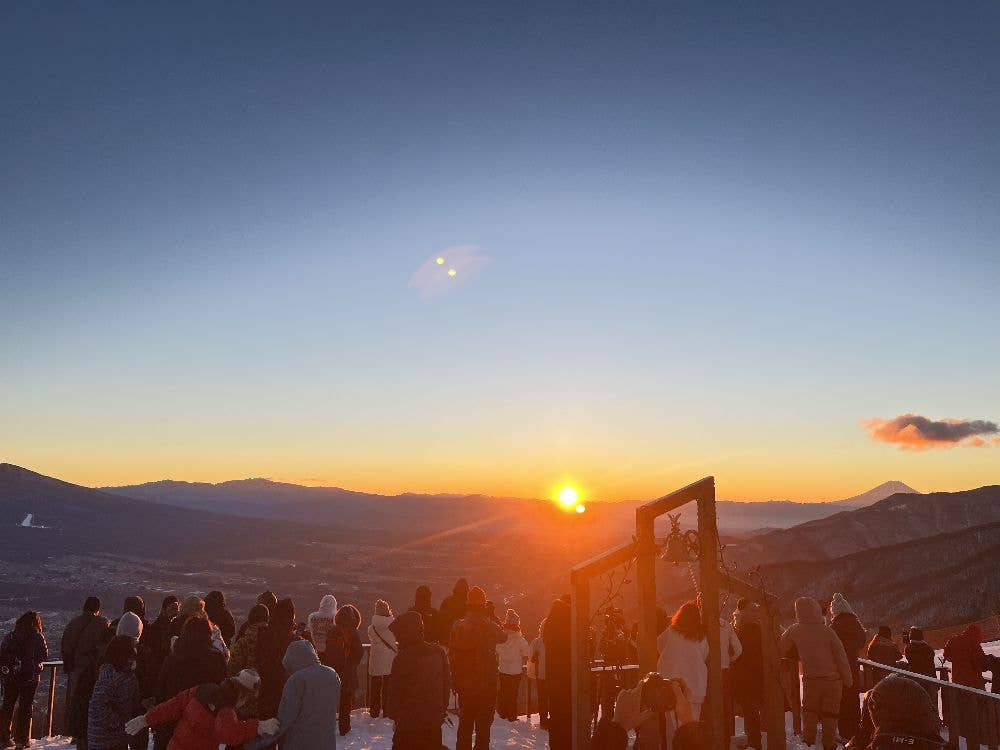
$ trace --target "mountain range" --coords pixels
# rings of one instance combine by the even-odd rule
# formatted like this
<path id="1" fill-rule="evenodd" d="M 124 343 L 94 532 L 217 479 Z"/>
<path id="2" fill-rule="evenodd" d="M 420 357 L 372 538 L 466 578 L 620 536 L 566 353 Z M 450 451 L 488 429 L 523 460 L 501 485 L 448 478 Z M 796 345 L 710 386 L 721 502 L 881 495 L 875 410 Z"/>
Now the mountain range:
<path id="1" fill-rule="evenodd" d="M 416 585 L 430 584 L 439 601 L 460 574 L 484 584 L 499 606 L 515 606 L 529 623 L 538 620 L 553 597 L 566 590 L 569 566 L 630 537 L 637 503 L 590 503 L 586 514 L 565 514 L 547 501 L 471 496 L 406 494 L 393 497 L 254 479 L 211 484 L 169 481 L 94 490 L 0 463 L 0 617 L 12 617 L 24 606 L 48 606 L 58 615 L 90 592 L 116 599 L 137 592 L 154 599 L 161 593 L 226 589 L 239 612 L 265 587 L 291 595 L 304 614 L 329 590 L 367 610 L 374 597 L 387 597 L 397 609 L 406 607 Z M 719 525 L 726 531 L 723 560 L 737 575 L 761 582 L 778 596 L 786 614 L 795 596 L 807 593 L 823 600 L 840 590 L 869 624 L 941 626 L 992 615 L 1000 590 L 1000 486 L 960 492 L 920 494 L 900 482 L 889 482 L 858 496 L 831 503 L 718 503 Z M 691 580 L 682 567 L 664 567 L 661 589 L 667 608 L 690 595 Z M 21 520 L 30 512 L 43 528 L 22 527 Z"/>

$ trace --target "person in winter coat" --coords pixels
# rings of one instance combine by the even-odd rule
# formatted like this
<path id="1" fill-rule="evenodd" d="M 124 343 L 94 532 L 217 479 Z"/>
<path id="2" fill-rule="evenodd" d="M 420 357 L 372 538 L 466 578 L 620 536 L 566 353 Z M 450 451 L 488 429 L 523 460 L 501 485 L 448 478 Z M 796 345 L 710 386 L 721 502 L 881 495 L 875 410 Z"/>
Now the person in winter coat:
<path id="1" fill-rule="evenodd" d="M 273 592 L 265 591 L 257 597 L 255 605 L 264 605 L 267 609 L 269 613 L 273 611 L 277 603 L 277 599 Z M 236 635 L 237 640 L 243 635 L 246 629 L 250 624 L 249 619 L 240 626 L 240 627 Z"/>
<path id="2" fill-rule="evenodd" d="M 742 651 L 732 664 L 732 682 L 734 699 L 741 709 L 749 748 L 761 750 L 761 721 L 760 716 L 764 686 L 762 642 L 762 634 L 757 606 L 748 599 L 741 598 L 737 603 L 733 616 L 733 628 L 741 644 Z"/>
<path id="3" fill-rule="evenodd" d="M 368 674 L 369 672 L 369 713 L 374 718 L 379 718 L 385 699 L 388 677 L 392 670 L 392 665 L 398 649 L 395 637 L 390 627 L 394 617 L 391 606 L 383 598 L 375 601 L 374 613 L 367 631 L 368 639 L 370 644 Z"/>
<path id="4" fill-rule="evenodd" d="M 878 630 L 869 642 L 866 649 L 866 659 L 890 666 L 894 666 L 902 657 L 899 649 L 893 641 L 891 628 L 887 626 L 879 626 Z"/>
<path id="5" fill-rule="evenodd" d="M 261 722 L 255 719 L 241 720 L 235 708 L 247 692 L 252 692 L 260 681 L 255 672 L 242 672 L 237 678 L 228 678 L 220 684 L 207 683 L 184 690 L 175 697 L 152 708 L 146 714 L 129 721 L 125 730 L 130 734 L 135 734 L 147 727 L 174 726 L 173 735 L 167 750 L 217 750 L 221 744 L 241 745 L 261 735 L 274 735 L 280 726 L 276 718 Z"/>
<path id="6" fill-rule="evenodd" d="M 983 671 L 986 665 L 985 653 L 982 648 L 982 630 L 976 625 L 970 625 L 961 634 L 954 636 L 947 641 L 943 653 L 944 659 L 952 664 L 951 682 L 982 690 L 986 689 Z M 955 704 L 959 715 L 961 728 L 979 725 L 979 708 L 974 695 L 967 694 L 963 691 L 956 691 Z M 973 746 L 973 738 L 967 737 L 968 746 Z"/>
<path id="7" fill-rule="evenodd" d="M 795 622 L 782 635 L 778 653 L 785 658 L 796 654 L 801 666 L 803 739 L 807 745 L 815 745 L 818 725 L 822 724 L 822 739 L 824 750 L 834 750 L 837 746 L 836 726 L 840 713 L 841 699 L 844 686 L 853 684 L 853 674 L 848 656 L 840 639 L 830 626 L 825 624 L 821 607 L 813 598 L 801 597 L 795 600 Z"/>
<path id="8" fill-rule="evenodd" d="M 935 651 L 924 639 L 922 629 L 912 626 L 909 630 L 909 637 L 904 652 L 907 670 L 913 672 L 933 678 L 937 677 L 936 665 L 935 661 L 936 655 Z M 921 683 L 931 698 L 934 705 L 938 706 L 938 688 L 930 683 Z"/>
<path id="9" fill-rule="evenodd" d="M 326 648 L 322 662 L 336 671 L 340 679 L 341 686 L 338 709 L 338 719 L 340 734 L 345 736 L 350 730 L 354 696 L 358 686 L 358 669 L 364 653 L 359 631 L 361 620 L 360 612 L 352 605 L 348 604 L 338 609 L 335 619 L 335 628 L 327 633 Z"/>
<path id="10" fill-rule="evenodd" d="M 982 648 L 982 630 L 976 625 L 970 625 L 960 634 L 949 639 L 945 646 L 943 657 L 952 664 L 951 682 L 982 690 L 986 687 L 983 675 L 983 666 L 985 659 L 985 654 Z"/>
<path id="11" fill-rule="evenodd" d="M 852 672 L 851 684 L 844 683 L 842 691 L 838 723 L 839 734 L 846 742 L 857 732 L 860 719 L 860 694 L 861 688 L 860 669 L 858 658 L 865 646 L 867 639 L 867 634 L 858 617 L 842 594 L 835 593 L 830 605 L 831 620 L 830 625 L 840 640 L 850 663 Z"/>
<path id="12" fill-rule="evenodd" d="M 125 612 L 119 619 L 116 631 L 116 637 L 124 636 L 130 638 L 136 647 L 135 662 L 132 672 L 139 686 L 140 696 L 142 695 L 141 685 L 149 685 L 149 677 L 145 671 L 149 659 L 148 646 L 139 642 L 143 632 L 143 624 L 139 616 L 132 612 Z M 144 732 L 130 740 L 130 746 L 132 750 L 145 750 L 148 746 L 148 732 Z"/>
<path id="13" fill-rule="evenodd" d="M 442 644 L 447 644 L 450 637 L 451 630 L 455 622 L 464 617 L 466 613 L 466 603 L 470 586 L 465 578 L 459 578 L 454 585 L 452 593 L 443 599 L 437 612 L 435 626 L 435 640 Z"/>
<path id="14" fill-rule="evenodd" d="M 884 743 L 879 747 L 939 748 L 945 744 L 940 732 L 941 725 L 935 704 L 917 682 L 902 675 L 890 674 L 879 682 L 866 694 L 859 731 L 847 746 L 848 750 L 868 750 L 875 738 L 881 736 Z"/>
<path id="15" fill-rule="evenodd" d="M 554 601 L 546 617 L 543 632 L 543 639 L 545 647 L 545 663 L 546 685 L 549 701 L 549 750 L 569 750 L 572 746 L 571 629 L 571 603 L 566 596 Z"/>
<path id="16" fill-rule="evenodd" d="M 132 738 L 125 731 L 126 723 L 141 712 L 139 684 L 135 674 L 137 658 L 136 642 L 130 635 L 117 635 L 107 647 L 89 706 L 87 739 L 90 750 L 128 750 Z"/>
<path id="17" fill-rule="evenodd" d="M 497 695 L 498 663 L 496 645 L 507 641 L 507 634 L 486 616 L 486 594 L 480 587 L 472 587 L 468 595 L 466 616 L 455 623 L 451 632 L 448 649 L 452 681 L 459 695 L 459 725 L 457 731 L 456 750 L 472 750 L 474 734 L 476 750 L 486 750 L 489 746 L 491 729 Z"/>
<path id="18" fill-rule="evenodd" d="M 423 619 L 426 636 L 430 642 L 440 642 L 445 645 L 450 634 L 450 626 L 447 634 L 441 634 L 442 627 L 438 620 L 439 611 L 432 606 L 432 591 L 427 585 L 417 586 L 415 593 L 414 602 L 409 611 L 414 611 L 420 614 Z"/>
<path id="19" fill-rule="evenodd" d="M 156 619 L 143 629 L 139 644 L 139 665 L 137 671 L 141 696 L 145 707 L 155 705 L 157 697 L 157 684 L 164 660 L 171 651 L 170 626 L 173 618 L 179 613 L 180 600 L 174 595 L 169 595 L 162 602 L 160 611 Z"/>
<path id="20" fill-rule="evenodd" d="M 205 611 L 210 621 L 218 627 L 223 641 L 227 647 L 231 647 L 235 636 L 236 627 L 234 618 L 226 603 L 225 595 L 220 591 L 215 590 L 208 593 L 205 598 Z"/>
<path id="21" fill-rule="evenodd" d="M 311 613 L 307 619 L 307 628 L 311 636 L 312 641 L 321 661 L 326 647 L 327 634 L 334 628 L 334 622 L 338 607 L 337 599 L 331 593 L 322 597 L 318 611 Z"/>
<path id="22" fill-rule="evenodd" d="M 245 750 L 259 750 L 277 739 L 280 750 L 337 750 L 337 723 L 331 707 L 339 704 L 341 685 L 335 670 L 321 664 L 312 643 L 306 640 L 298 640 L 289 644 L 283 658 L 283 667 L 289 676 L 284 686 L 276 718 L 279 727 L 276 738 L 259 738 L 246 743 Z"/>
<path id="23" fill-rule="evenodd" d="M 206 683 L 220 683 L 226 676 L 226 661 L 212 643 L 212 628 L 206 618 L 191 617 L 186 624 L 172 651 L 163 662 L 156 693 L 158 702 L 165 702 L 182 692 Z M 159 724 L 154 732 L 154 749 L 166 750 L 173 734 L 173 725 L 168 722 Z"/>
<path id="24" fill-rule="evenodd" d="M 299 638 L 295 633 L 295 608 L 291 599 L 283 599 L 277 603 L 271 613 L 267 626 L 261 629 L 257 641 L 254 665 L 261 678 L 258 706 L 260 715 L 272 716 L 276 713 L 287 676 L 282 661 L 289 644 Z"/>
<path id="25" fill-rule="evenodd" d="M 536 683 L 537 703 L 539 718 L 539 725 L 542 729 L 548 726 L 548 697 L 545 668 L 545 650 L 543 634 L 545 623 L 544 617 L 539 625 L 538 635 L 531 643 L 531 653 L 528 666 L 529 676 L 533 677 Z"/>
<path id="26" fill-rule="evenodd" d="M 19 617 L 12 632 L 5 636 L 0 646 L 0 659 L 3 671 L 2 676 L 3 698 L 0 710 L 0 746 L 9 746 L 11 739 L 11 727 L 15 706 L 19 706 L 17 723 L 14 729 L 14 741 L 21 747 L 27 747 L 30 741 L 29 734 L 31 724 L 33 702 L 42 670 L 42 664 L 48 657 L 48 649 L 43 633 L 42 621 L 38 612 L 30 611 Z"/>
<path id="27" fill-rule="evenodd" d="M 385 708 L 386 716 L 394 721 L 393 750 L 440 750 L 442 746 L 441 726 L 446 717 L 450 693 L 449 662 L 445 651 L 441 646 L 427 642 L 425 638 L 423 618 L 417 613 L 410 610 L 394 620 L 389 626 L 394 640 L 398 641 L 398 653 L 392 662 Z"/>
<path id="28" fill-rule="evenodd" d="M 261 633 L 267 625 L 269 613 L 265 605 L 257 604 L 250 611 L 247 625 L 242 635 L 236 638 L 228 665 L 230 675 L 235 676 L 248 669 L 253 669 L 256 659 L 258 641 Z M 239 712 L 241 718 L 260 718 L 257 689 L 245 696 Z"/>
<path id="29" fill-rule="evenodd" d="M 507 636 L 506 641 L 496 645 L 499 673 L 499 687 L 497 703 L 497 712 L 501 718 L 511 721 L 516 721 L 518 716 L 518 698 L 524 670 L 531 655 L 530 645 L 521 631 L 520 618 L 515 610 L 507 609 L 503 628 Z"/>
<path id="30" fill-rule="evenodd" d="M 65 712 L 65 726 L 78 750 L 87 750 L 88 707 L 96 679 L 99 662 L 109 626 L 108 620 L 100 615 L 101 603 L 97 597 L 87 597 L 82 613 L 73 618 L 64 631 L 61 642 L 61 655 L 68 678 Z"/>
<path id="31" fill-rule="evenodd" d="M 676 611 L 671 620 L 671 624 L 657 639 L 657 646 L 659 653 L 657 672 L 666 679 L 681 678 L 689 690 L 691 707 L 695 720 L 699 720 L 703 703 L 707 693 L 708 671 L 708 644 L 699 608 L 696 602 L 690 601 L 684 604 Z"/>

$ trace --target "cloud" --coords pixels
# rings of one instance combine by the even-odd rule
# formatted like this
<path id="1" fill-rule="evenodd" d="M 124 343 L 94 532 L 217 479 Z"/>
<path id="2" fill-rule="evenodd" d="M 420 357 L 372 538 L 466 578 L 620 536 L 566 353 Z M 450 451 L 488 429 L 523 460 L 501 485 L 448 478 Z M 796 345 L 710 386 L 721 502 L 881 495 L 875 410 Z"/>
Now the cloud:
<path id="1" fill-rule="evenodd" d="M 975 447 L 986 447 L 987 441 L 981 436 L 993 436 L 1000 433 L 1000 427 L 994 422 L 982 420 L 945 419 L 935 420 L 919 415 L 907 413 L 888 420 L 879 418 L 866 420 L 861 423 L 868 431 L 872 440 L 895 444 L 902 450 L 920 451 L 935 448 L 948 448 L 960 445 Z M 1000 437 L 994 437 L 989 441 L 996 445 L 1000 445 Z"/>
<path id="2" fill-rule="evenodd" d="M 410 278 L 408 287 L 417 290 L 421 299 L 427 299 L 441 295 L 468 283 L 478 276 L 491 261 L 477 245 L 461 245 L 446 248 L 431 255 L 420 265 Z"/>

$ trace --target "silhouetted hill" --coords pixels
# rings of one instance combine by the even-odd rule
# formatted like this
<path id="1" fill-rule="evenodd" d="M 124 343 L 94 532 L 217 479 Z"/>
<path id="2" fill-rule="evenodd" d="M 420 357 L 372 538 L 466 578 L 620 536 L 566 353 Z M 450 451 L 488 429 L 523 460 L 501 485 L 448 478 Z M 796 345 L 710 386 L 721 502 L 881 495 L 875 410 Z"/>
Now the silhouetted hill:
<path id="1" fill-rule="evenodd" d="M 811 596 L 822 602 L 827 602 L 835 591 L 844 594 L 868 627 L 889 624 L 895 629 L 911 625 L 941 626 L 970 622 L 995 613 L 1000 594 L 1000 523 L 993 523 L 880 548 L 869 549 L 830 561 L 783 563 L 764 567 L 761 572 L 768 587 L 782 598 L 785 615 L 792 617 L 791 603 L 796 596 Z"/>
<path id="2" fill-rule="evenodd" d="M 978 489 L 953 493 L 895 494 L 868 507 L 840 512 L 827 518 L 813 521 L 788 529 L 767 533 L 735 546 L 729 554 L 744 565 L 758 565 L 779 562 L 820 560 L 838 558 L 863 550 L 889 546 L 1000 521 L 1000 486 L 986 486 Z"/>

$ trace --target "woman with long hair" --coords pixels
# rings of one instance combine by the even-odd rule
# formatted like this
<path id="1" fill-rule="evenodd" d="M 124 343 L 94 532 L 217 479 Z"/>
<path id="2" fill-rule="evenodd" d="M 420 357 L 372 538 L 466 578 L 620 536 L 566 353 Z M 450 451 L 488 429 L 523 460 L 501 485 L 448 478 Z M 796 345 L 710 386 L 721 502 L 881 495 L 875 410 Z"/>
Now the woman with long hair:
<path id="1" fill-rule="evenodd" d="M 0 711 L 0 747 L 11 747 L 11 724 L 15 706 L 19 704 L 18 721 L 14 729 L 14 740 L 19 747 L 27 747 L 30 741 L 28 736 L 31 723 L 33 702 L 42 670 L 42 664 L 48 657 L 47 645 L 42 632 L 42 621 L 38 612 L 30 611 L 24 613 L 16 622 L 13 632 L 7 635 L 0 644 L 0 678 L 3 684 L 3 699 Z"/>
<path id="2" fill-rule="evenodd" d="M 675 612 L 668 627 L 658 636 L 657 643 L 659 654 L 657 672 L 665 679 L 681 678 L 689 689 L 691 710 L 696 721 L 700 718 L 701 709 L 707 693 L 708 671 L 707 665 L 709 650 L 700 610 L 696 601 L 687 601 Z"/>

